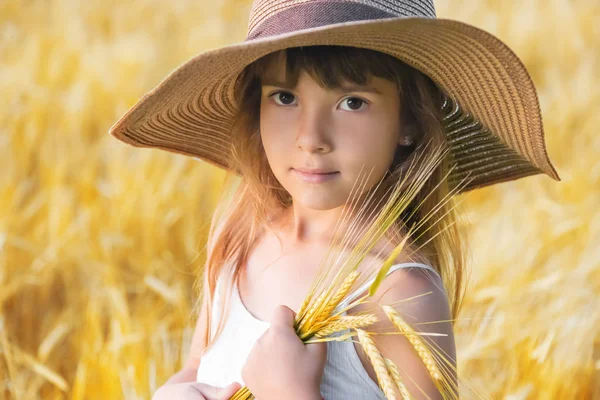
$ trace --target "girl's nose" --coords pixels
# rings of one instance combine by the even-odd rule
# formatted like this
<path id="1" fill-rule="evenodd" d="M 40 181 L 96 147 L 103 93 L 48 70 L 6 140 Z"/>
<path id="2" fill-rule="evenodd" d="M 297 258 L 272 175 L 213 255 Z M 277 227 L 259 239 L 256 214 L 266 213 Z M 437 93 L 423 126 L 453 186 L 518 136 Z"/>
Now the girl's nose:
<path id="1" fill-rule="evenodd" d="M 318 110 L 313 109 L 311 110 L 307 110 L 300 116 L 296 140 L 297 147 L 304 151 L 312 153 L 329 153 L 332 149 L 331 139 L 327 131 L 328 127 L 328 120 L 326 115 Z"/>

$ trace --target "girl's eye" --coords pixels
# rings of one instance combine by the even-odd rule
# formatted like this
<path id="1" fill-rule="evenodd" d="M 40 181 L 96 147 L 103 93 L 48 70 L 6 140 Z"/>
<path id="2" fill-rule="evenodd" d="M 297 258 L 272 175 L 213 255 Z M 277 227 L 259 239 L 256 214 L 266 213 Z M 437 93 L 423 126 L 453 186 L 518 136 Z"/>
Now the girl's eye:
<path id="1" fill-rule="evenodd" d="M 351 97 L 344 99 L 340 105 L 347 104 L 349 108 L 345 110 L 350 111 L 355 111 L 360 110 L 362 106 L 367 104 L 367 102 L 359 98 L 355 97 Z"/>
<path id="2" fill-rule="evenodd" d="M 273 97 L 276 104 L 284 106 L 290 105 L 294 100 L 294 95 L 288 92 L 279 91 L 274 93 L 269 96 Z"/>

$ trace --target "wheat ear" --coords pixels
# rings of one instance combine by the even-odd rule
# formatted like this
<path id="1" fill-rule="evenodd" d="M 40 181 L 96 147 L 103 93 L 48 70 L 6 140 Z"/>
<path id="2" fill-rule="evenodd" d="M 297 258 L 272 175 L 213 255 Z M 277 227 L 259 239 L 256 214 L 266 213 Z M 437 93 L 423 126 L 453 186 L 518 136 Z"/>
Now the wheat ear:
<path id="1" fill-rule="evenodd" d="M 392 360 L 385 358 L 384 360 L 391 376 L 396 386 L 400 392 L 402 396 L 403 400 L 414 400 L 414 399 L 404 384 L 401 377 L 400 372 L 396 364 Z"/>
<path id="2" fill-rule="evenodd" d="M 397 397 L 395 393 L 393 380 L 389 373 L 382 355 L 377 348 L 374 342 L 367 332 L 360 329 L 356 329 L 360 343 L 369 358 L 374 369 L 381 388 L 388 400 L 397 400 Z"/>
<path id="3" fill-rule="evenodd" d="M 376 315 L 372 314 L 364 314 L 366 315 L 354 316 L 346 316 L 342 317 L 338 320 L 327 325 L 316 333 L 314 337 L 321 338 L 326 337 L 335 333 L 349 329 L 354 329 L 363 328 L 373 324 L 378 321 Z"/>
<path id="4" fill-rule="evenodd" d="M 425 365 L 431 377 L 438 381 L 442 379 L 442 375 L 436 363 L 430 350 L 426 346 L 423 341 L 413 329 L 410 325 L 406 323 L 393 307 L 385 305 L 382 308 L 390 320 L 409 341 Z"/>
<path id="5" fill-rule="evenodd" d="M 360 275 L 357 271 L 353 271 L 346 277 L 340 288 L 336 294 L 327 305 L 324 310 L 322 314 L 318 317 L 317 322 L 323 319 L 328 317 L 331 313 L 337 306 L 347 295 L 354 284 Z"/>
<path id="6" fill-rule="evenodd" d="M 254 397 L 248 388 L 244 386 L 233 395 L 230 399 L 231 400 L 249 400 L 254 398 Z"/>
<path id="7" fill-rule="evenodd" d="M 318 316 L 320 316 L 321 312 L 323 309 L 325 300 L 329 293 L 329 290 L 324 290 L 312 305 L 310 309 L 308 309 L 306 313 L 298 327 L 297 332 L 300 333 L 307 333 L 314 324 L 314 322 Z"/>
<path id="8" fill-rule="evenodd" d="M 352 271 L 344 280 L 339 289 L 331 299 L 331 290 L 325 290 L 317 299 L 308 311 L 299 327 L 300 337 L 303 340 L 312 335 L 323 328 L 327 328 L 331 321 L 327 320 L 332 318 L 331 313 L 339 303 L 348 293 L 360 274 L 356 271 Z"/>

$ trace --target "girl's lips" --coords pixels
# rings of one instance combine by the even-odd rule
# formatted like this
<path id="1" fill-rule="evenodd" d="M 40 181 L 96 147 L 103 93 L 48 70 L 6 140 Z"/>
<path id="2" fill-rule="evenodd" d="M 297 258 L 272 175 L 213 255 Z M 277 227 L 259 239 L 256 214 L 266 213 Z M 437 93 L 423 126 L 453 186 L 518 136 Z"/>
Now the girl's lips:
<path id="1" fill-rule="evenodd" d="M 299 177 L 306 182 L 313 183 L 319 183 L 327 181 L 332 179 L 340 172 L 338 171 L 327 173 L 313 173 L 305 172 L 294 169 L 292 169 L 293 173 Z"/>

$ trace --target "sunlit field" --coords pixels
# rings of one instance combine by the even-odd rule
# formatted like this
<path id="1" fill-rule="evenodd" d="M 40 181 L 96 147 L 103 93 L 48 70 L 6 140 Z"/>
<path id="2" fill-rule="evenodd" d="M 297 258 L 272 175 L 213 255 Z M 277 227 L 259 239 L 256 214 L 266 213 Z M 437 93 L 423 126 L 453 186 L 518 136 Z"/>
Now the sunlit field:
<path id="1" fill-rule="evenodd" d="M 0 5 L 0 399 L 146 399 L 183 364 L 196 318 L 191 306 L 199 288 L 193 284 L 206 255 L 204 247 L 211 214 L 223 183 L 224 172 L 197 160 L 157 150 L 132 148 L 107 135 L 108 128 L 134 103 L 179 64 L 199 52 L 243 40 L 250 1 L 66 0 L 43 1 L 1 0 Z M 456 328 L 460 375 L 473 390 L 464 390 L 463 398 L 476 398 L 475 391 L 497 399 L 600 399 L 600 29 L 600 2 L 596 0 L 438 0 L 438 17 L 458 19 L 493 32 L 513 48 L 528 68 L 539 91 L 549 153 L 563 182 L 540 175 L 477 190 L 464 201 L 465 231 L 471 244 L 469 289 Z"/>

